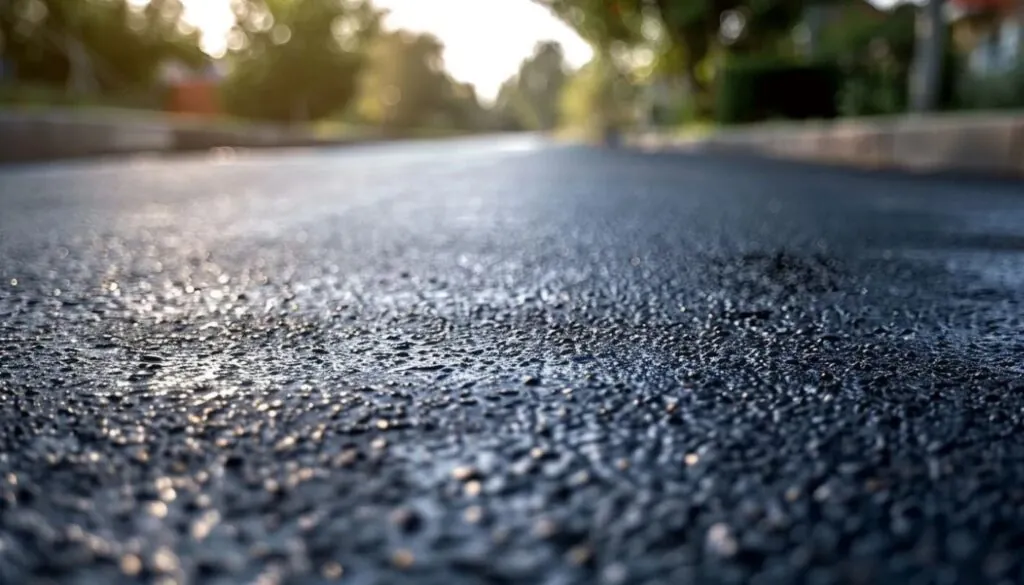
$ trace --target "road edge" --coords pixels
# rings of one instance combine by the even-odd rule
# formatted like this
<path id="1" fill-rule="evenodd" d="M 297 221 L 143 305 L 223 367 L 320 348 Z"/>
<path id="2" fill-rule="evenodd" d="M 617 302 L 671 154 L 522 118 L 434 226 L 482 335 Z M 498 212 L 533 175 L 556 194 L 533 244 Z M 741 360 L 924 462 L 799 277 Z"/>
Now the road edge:
<path id="1" fill-rule="evenodd" d="M 634 134 L 629 141 L 630 146 L 646 150 L 692 151 L 747 155 L 877 170 L 898 170 L 929 174 L 949 172 L 1006 177 L 1024 177 L 1024 113 L 969 114 L 868 118 L 821 122 L 768 124 L 724 130 L 702 138 L 687 138 L 658 133 Z"/>
<path id="2" fill-rule="evenodd" d="M 255 149 L 354 145 L 376 142 L 382 139 L 370 136 L 320 136 L 308 130 L 269 125 L 237 125 L 226 123 L 174 118 L 132 112 L 57 110 L 48 109 L 37 111 L 0 111 L 0 134 L 5 138 L 0 143 L 0 164 L 40 162 L 107 156 L 195 152 L 223 148 Z"/>

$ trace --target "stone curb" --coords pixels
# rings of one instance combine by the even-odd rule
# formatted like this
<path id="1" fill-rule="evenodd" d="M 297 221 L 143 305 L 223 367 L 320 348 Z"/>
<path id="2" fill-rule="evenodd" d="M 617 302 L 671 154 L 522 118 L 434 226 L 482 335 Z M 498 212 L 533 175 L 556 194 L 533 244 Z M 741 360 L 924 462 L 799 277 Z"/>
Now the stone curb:
<path id="1" fill-rule="evenodd" d="M 896 169 L 917 172 L 957 172 L 1024 177 L 1024 114 L 973 115 L 864 119 L 763 126 L 726 130 L 702 139 L 684 139 L 655 135 L 636 136 L 633 145 L 649 149 L 680 149 L 751 155 L 871 169 Z"/>
<path id="2" fill-rule="evenodd" d="M 134 113 L 56 111 L 49 110 L 37 112 L 0 112 L 0 163 L 30 162 L 99 156 L 202 151 L 222 147 L 245 148 L 277 148 L 337 145 L 369 142 L 371 139 L 323 139 L 307 132 L 271 126 L 233 127 L 214 124 L 206 125 L 193 121 L 164 120 Z"/>

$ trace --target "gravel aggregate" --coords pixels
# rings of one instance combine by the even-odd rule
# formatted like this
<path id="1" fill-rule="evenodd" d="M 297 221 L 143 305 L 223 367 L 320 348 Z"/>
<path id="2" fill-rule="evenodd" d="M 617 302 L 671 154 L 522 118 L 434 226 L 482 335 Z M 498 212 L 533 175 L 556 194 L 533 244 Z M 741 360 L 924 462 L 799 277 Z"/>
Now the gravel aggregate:
<path id="1" fill-rule="evenodd" d="M 0 584 L 236 583 L 752 584 L 1015 584 L 1024 580 L 1024 185 L 1007 182 L 862 173 L 701 155 L 655 155 L 554 145 L 530 136 L 384 145 L 330 150 L 11 166 L 0 169 Z"/>

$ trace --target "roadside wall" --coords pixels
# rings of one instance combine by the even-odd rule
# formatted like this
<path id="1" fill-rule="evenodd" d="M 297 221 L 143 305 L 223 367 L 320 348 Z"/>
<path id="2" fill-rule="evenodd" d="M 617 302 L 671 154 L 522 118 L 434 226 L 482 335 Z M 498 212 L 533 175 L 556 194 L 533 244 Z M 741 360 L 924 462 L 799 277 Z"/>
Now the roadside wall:
<path id="1" fill-rule="evenodd" d="M 723 131 L 704 139 L 688 140 L 649 136 L 638 138 L 638 145 L 655 148 L 684 147 L 715 152 L 745 154 L 873 169 L 899 169 L 922 172 L 952 171 L 1024 177 L 1024 114 L 983 114 L 853 119 L 833 122 L 768 124 Z"/>
<path id="2" fill-rule="evenodd" d="M 0 163 L 40 161 L 111 155 L 200 151 L 220 147 L 253 148 L 295 147 L 343 144 L 343 140 L 325 140 L 303 131 L 271 126 L 234 126 L 168 119 L 131 112 L 91 112 L 45 110 L 37 112 L 30 111 L 0 112 Z"/>
<path id="3" fill-rule="evenodd" d="M 92 120 L 76 114 L 51 112 L 44 113 L 2 112 L 0 119 L 0 162 L 17 162 L 71 158 L 112 154 L 167 151 L 174 147 L 174 133 L 166 123 L 137 120 L 121 122 L 113 120 Z"/>
<path id="4" fill-rule="evenodd" d="M 684 139 L 655 135 L 637 136 L 633 143 L 650 148 L 684 148 L 726 153 L 745 154 L 874 169 L 901 169 L 924 172 L 953 171 L 1024 177 L 1024 113 L 871 118 L 827 122 L 767 124 L 722 131 L 703 139 Z M 108 155 L 200 151 L 219 147 L 262 148 L 337 145 L 348 141 L 321 139 L 308 132 L 272 126 L 233 126 L 184 121 L 117 111 L 106 112 L 50 111 L 0 112 L 0 163 L 36 161 Z"/>

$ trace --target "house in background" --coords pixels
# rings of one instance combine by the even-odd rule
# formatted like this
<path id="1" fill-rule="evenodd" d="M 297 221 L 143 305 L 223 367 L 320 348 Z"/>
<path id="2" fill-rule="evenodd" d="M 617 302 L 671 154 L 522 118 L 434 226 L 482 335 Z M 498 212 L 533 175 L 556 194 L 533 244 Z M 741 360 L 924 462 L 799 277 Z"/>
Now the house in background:
<path id="1" fill-rule="evenodd" d="M 219 100 L 220 85 L 226 75 L 221 62 L 213 61 L 204 69 L 197 71 L 177 61 L 169 61 L 162 66 L 159 73 L 159 79 L 162 85 L 167 88 L 167 100 L 164 108 L 171 113 L 210 117 L 217 116 L 223 113 Z"/>
<path id="2" fill-rule="evenodd" d="M 1024 0 L 949 0 L 950 18 L 954 41 L 959 51 L 967 56 L 966 63 L 967 71 L 974 76 L 981 77 L 1004 74 L 1013 70 L 1021 63 L 1022 39 L 1024 32 Z"/>

